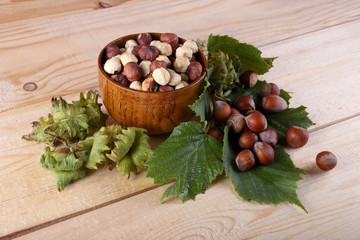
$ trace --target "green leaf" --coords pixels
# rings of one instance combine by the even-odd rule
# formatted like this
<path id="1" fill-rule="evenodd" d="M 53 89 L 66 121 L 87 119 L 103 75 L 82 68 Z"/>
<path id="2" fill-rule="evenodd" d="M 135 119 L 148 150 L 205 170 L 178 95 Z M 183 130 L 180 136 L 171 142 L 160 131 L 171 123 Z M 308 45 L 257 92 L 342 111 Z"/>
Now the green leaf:
<path id="1" fill-rule="evenodd" d="M 54 177 L 55 177 L 58 191 L 62 191 L 65 187 L 65 186 L 74 181 L 81 178 L 85 177 L 86 173 L 84 168 L 81 168 L 76 170 L 70 171 L 53 171 Z"/>
<path id="2" fill-rule="evenodd" d="M 277 131 L 279 139 L 280 138 L 284 138 L 286 135 L 287 129 L 291 126 L 297 126 L 302 127 L 306 129 L 310 126 L 314 124 L 310 119 L 307 112 L 306 111 L 306 107 L 302 106 L 301 106 L 297 108 L 291 108 L 287 109 L 284 111 L 279 113 L 269 114 L 265 114 L 267 119 L 268 125 L 269 127 L 273 128 Z"/>
<path id="3" fill-rule="evenodd" d="M 275 148 L 275 155 L 274 162 L 268 165 L 257 165 L 251 169 L 245 172 L 239 171 L 236 165 L 235 160 L 237 153 L 231 146 L 228 139 L 229 132 L 229 128 L 226 126 L 225 131 L 223 151 L 223 158 L 226 175 L 230 177 L 235 190 L 244 201 L 250 201 L 250 200 L 261 203 L 273 204 L 286 203 L 291 203 L 296 205 L 303 209 L 306 213 L 306 210 L 298 198 L 296 193 L 297 185 L 297 181 L 302 179 L 301 174 L 305 174 L 302 170 L 294 167 L 290 157 L 283 148 Z"/>
<path id="4" fill-rule="evenodd" d="M 244 71 L 251 70 L 255 72 L 260 75 L 265 73 L 273 66 L 272 63 L 275 58 L 261 58 L 261 51 L 255 47 L 251 45 L 245 43 L 241 43 L 236 39 L 233 38 L 226 35 L 222 36 L 218 35 L 214 36 L 215 35 L 209 35 L 208 41 L 207 48 L 209 52 L 221 51 L 225 53 L 232 53 L 236 54 L 239 58 L 242 65 L 242 70 Z"/>
<path id="5" fill-rule="evenodd" d="M 155 184 L 162 185 L 168 182 L 175 177 L 175 183 L 166 190 L 161 200 L 171 195 L 180 197 L 183 202 L 189 199 L 194 199 L 196 194 L 204 192 L 207 187 L 223 170 L 223 163 L 218 159 L 222 156 L 221 143 L 214 138 L 206 134 L 206 129 L 198 122 L 191 121 L 183 123 L 176 127 L 168 139 L 157 148 L 146 164 L 149 168 L 147 173 L 147 177 L 153 178 Z"/>
<path id="6" fill-rule="evenodd" d="M 210 99 L 210 93 L 208 88 L 210 85 L 209 81 L 208 81 L 213 71 L 212 67 L 207 69 L 207 74 L 205 80 L 205 84 L 204 89 L 198 100 L 193 103 L 190 107 L 195 113 L 196 115 L 200 117 L 201 121 L 204 122 L 210 120 L 211 116 Z"/>

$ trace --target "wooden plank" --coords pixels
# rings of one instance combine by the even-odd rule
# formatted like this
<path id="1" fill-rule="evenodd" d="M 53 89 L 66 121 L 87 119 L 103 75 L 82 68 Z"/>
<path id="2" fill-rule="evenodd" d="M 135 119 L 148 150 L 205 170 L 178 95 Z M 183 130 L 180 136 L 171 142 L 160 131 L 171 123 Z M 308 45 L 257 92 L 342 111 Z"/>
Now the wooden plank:
<path id="1" fill-rule="evenodd" d="M 71 233 L 73 239 L 254 239 L 358 239 L 360 232 L 358 225 L 360 218 L 360 178 L 358 173 L 360 168 L 358 136 L 360 135 L 360 117 L 352 119 L 312 133 L 308 144 L 304 148 L 289 151 L 296 166 L 306 170 L 309 174 L 299 183 L 298 196 L 310 214 L 305 213 L 297 207 L 289 205 L 280 205 L 276 206 L 256 204 L 242 201 L 234 191 L 228 179 L 220 178 L 211 185 L 205 193 L 197 196 L 195 201 L 189 201 L 183 204 L 178 200 L 170 199 L 163 204 L 158 203 L 167 186 L 162 187 L 107 206 L 29 234 L 19 239 L 65 239 L 69 236 L 64 235 L 65 229 Z M 315 166 L 315 155 L 322 150 L 329 150 L 338 156 L 338 166 L 329 172 L 323 172 Z"/>
<path id="2" fill-rule="evenodd" d="M 22 230 L 90 208 L 106 202 L 125 197 L 135 192 L 153 186 L 151 180 L 145 179 L 143 174 L 128 181 L 122 177 L 115 171 L 109 172 L 101 169 L 90 177 L 83 179 L 68 187 L 61 193 L 57 193 L 51 172 L 41 169 L 38 164 L 38 160 L 43 148 L 42 144 L 29 143 L 21 140 L 21 136 L 30 130 L 30 122 L 46 115 L 50 107 L 49 99 L 47 101 L 0 113 L 0 126 L 3 131 L 0 137 L 0 164 L 0 181 L 8 184 L 0 184 L 0 197 L 1 207 L 0 212 L 5 213 L 0 216 L 0 236 Z M 360 32 L 357 21 L 300 37 L 264 48 L 264 52 L 267 56 L 269 51 L 278 52 L 280 57 L 277 61 L 275 69 L 269 73 L 269 80 L 276 80 L 281 87 L 288 88 L 294 92 L 293 106 L 303 103 L 309 107 L 310 115 L 319 127 L 341 120 L 343 116 L 350 116 L 354 114 L 359 114 L 359 107 L 351 105 L 352 101 L 358 101 L 359 97 L 355 94 L 341 98 L 337 98 L 338 103 L 334 102 L 333 97 L 340 92 L 342 96 L 352 92 L 360 87 L 358 80 L 352 76 L 360 75 L 359 58 L 354 55 L 360 56 L 351 46 L 358 45 Z M 320 89 L 311 102 L 303 96 L 309 88 L 309 83 L 313 89 Z M 291 84 L 287 83 L 288 79 L 293 79 L 292 71 L 298 79 L 304 73 L 304 78 L 313 73 L 311 81 L 298 81 Z M 308 44 L 317 46 L 326 40 L 321 48 L 313 48 L 312 55 L 305 49 L 298 47 Z M 344 107 L 335 111 L 328 105 L 324 104 L 323 99 L 327 99 L 329 104 L 342 104 Z M 316 67 L 325 68 L 327 62 L 330 67 L 336 68 L 328 72 L 316 71 Z M 339 84 L 338 80 L 341 75 L 346 82 Z M 297 64 L 292 64 L 292 58 L 296 58 Z M 75 99 L 78 94 L 73 94 L 70 99 Z M 152 138 L 151 141 L 159 143 L 161 139 L 157 141 Z M 325 65 L 312 65 L 316 63 Z M 280 69 L 276 70 L 278 64 Z"/>
<path id="3" fill-rule="evenodd" d="M 41 20 L 28 23 L 10 24 L 4 24 L 0 26 L 0 48 L 2 55 L 7 57 L 0 58 L 0 74 L 1 78 L 0 87 L 0 112 L 19 106 L 23 106 L 56 96 L 74 93 L 98 86 L 96 60 L 97 56 L 102 47 L 112 40 L 120 36 L 136 32 L 151 31 L 163 32 L 168 31 L 175 32 L 186 38 L 195 38 L 206 39 L 210 33 L 221 34 L 228 34 L 246 42 L 252 43 L 259 46 L 353 20 L 359 18 L 360 3 L 356 0 L 336 2 L 326 0 L 314 1 L 265 1 L 245 0 L 240 3 L 234 0 L 220 1 L 193 1 L 179 2 L 168 0 L 163 0 L 155 4 L 150 4 L 146 1 L 136 1 L 124 3 L 121 7 L 116 7 L 103 10 L 52 19 Z M 38 86 L 37 90 L 32 92 L 23 91 L 23 84 L 34 81 Z"/>
<path id="4" fill-rule="evenodd" d="M 27 21 L 42 18 L 51 18 L 60 16 L 73 14 L 81 12 L 87 12 L 113 6 L 117 6 L 130 0 L 108 0 L 104 1 L 94 0 L 65 0 L 59 1 L 37 0 L 23 0 L 21 1 L 9 1 L 0 4 L 0 24 L 13 22 L 18 21 L 24 22 Z"/>

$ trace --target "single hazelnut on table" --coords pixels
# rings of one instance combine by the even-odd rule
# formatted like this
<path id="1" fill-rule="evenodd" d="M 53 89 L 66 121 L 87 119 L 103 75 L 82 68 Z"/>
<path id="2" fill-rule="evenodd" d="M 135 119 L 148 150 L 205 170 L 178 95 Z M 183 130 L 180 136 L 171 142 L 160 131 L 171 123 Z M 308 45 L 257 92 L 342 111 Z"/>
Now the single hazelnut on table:
<path id="1" fill-rule="evenodd" d="M 167 85 L 169 83 L 170 79 L 170 74 L 166 68 L 162 67 L 155 69 L 152 76 L 156 82 L 160 85 Z"/>
<path id="2" fill-rule="evenodd" d="M 140 80 L 142 74 L 141 71 L 140 67 L 134 62 L 129 62 L 124 66 L 124 70 L 123 73 L 127 78 L 130 82 L 132 82 Z"/>
<path id="3" fill-rule="evenodd" d="M 193 54 L 192 50 L 183 46 L 182 47 L 178 47 L 176 50 L 176 55 L 174 56 L 179 57 L 185 57 L 189 59 L 190 60 L 192 58 Z"/>
<path id="4" fill-rule="evenodd" d="M 179 40 L 177 35 L 173 33 L 163 33 L 162 35 L 161 33 L 160 40 L 161 42 L 165 42 L 169 44 L 178 44 L 178 42 Z"/>
<path id="5" fill-rule="evenodd" d="M 255 110 L 255 103 L 253 99 L 249 96 L 245 95 L 241 95 L 243 96 L 239 96 L 233 103 L 235 107 L 236 108 L 241 112 L 246 112 L 250 110 Z"/>
<path id="6" fill-rule="evenodd" d="M 127 52 L 123 52 L 125 53 L 122 53 L 119 57 L 123 66 L 124 66 L 128 63 L 130 62 L 134 62 L 137 63 L 138 61 L 138 60 L 135 55 L 132 54 Z"/>
<path id="7" fill-rule="evenodd" d="M 303 146 L 307 143 L 309 138 L 309 134 L 307 130 L 303 128 L 296 126 L 292 126 L 288 128 L 286 135 L 286 141 L 289 146 L 294 148 L 298 148 Z"/>
<path id="8" fill-rule="evenodd" d="M 188 78 L 192 81 L 194 81 L 200 77 L 203 69 L 203 67 L 200 62 L 194 61 L 196 62 L 191 62 L 188 67 L 186 72 L 188 76 Z"/>
<path id="9" fill-rule="evenodd" d="M 161 42 L 156 40 L 150 43 L 150 46 L 152 46 L 156 47 L 159 51 L 161 55 L 170 56 L 172 53 L 172 49 L 171 45 L 165 42 Z"/>
<path id="10" fill-rule="evenodd" d="M 276 130 L 275 130 L 272 128 L 268 128 L 258 134 L 259 137 L 261 141 L 265 142 L 269 144 L 274 147 L 277 144 L 278 140 L 278 136 Z"/>
<path id="11" fill-rule="evenodd" d="M 167 67 L 167 66 L 166 62 L 157 60 L 155 60 L 151 62 L 150 67 L 150 72 L 152 72 L 156 69 L 161 68 L 161 67 L 166 69 Z"/>
<path id="12" fill-rule="evenodd" d="M 117 45 L 113 44 L 112 44 L 106 47 L 106 55 L 108 59 L 109 59 L 113 57 L 115 57 L 115 56 L 120 54 L 120 50 Z"/>
<path id="13" fill-rule="evenodd" d="M 145 91 L 152 92 L 156 92 L 158 89 L 158 85 L 155 81 L 152 76 L 149 76 L 149 77 L 145 79 L 142 83 L 142 90 Z"/>
<path id="14" fill-rule="evenodd" d="M 176 57 L 175 62 L 174 60 L 173 66 L 176 72 L 181 73 L 187 72 L 186 71 L 187 69 L 190 64 L 190 62 L 188 58 L 184 57 Z"/>
<path id="15" fill-rule="evenodd" d="M 167 56 L 163 55 L 159 55 L 156 59 L 156 60 L 161 61 L 163 61 L 167 63 L 167 67 L 170 67 L 172 63 L 171 62 Z"/>
<path id="16" fill-rule="evenodd" d="M 273 147 L 268 144 L 264 142 L 256 142 L 254 145 L 254 152 L 256 157 L 260 164 L 265 165 L 270 164 L 274 159 L 274 151 Z"/>
<path id="17" fill-rule="evenodd" d="M 163 92 L 172 91 L 174 90 L 174 88 L 168 85 L 164 85 L 166 86 L 159 86 L 159 92 Z"/>
<path id="18" fill-rule="evenodd" d="M 146 61 L 142 61 L 139 65 L 140 69 L 141 69 L 142 77 L 145 77 L 149 75 L 151 71 L 150 70 L 151 61 L 145 60 Z"/>
<path id="19" fill-rule="evenodd" d="M 142 90 L 142 85 L 139 81 L 136 81 L 132 82 L 129 86 L 129 88 L 137 90 Z"/>
<path id="20" fill-rule="evenodd" d="M 136 45 L 138 46 L 133 47 L 131 53 L 137 57 L 138 58 L 139 57 L 138 52 L 142 46 L 143 45 Z"/>
<path id="21" fill-rule="evenodd" d="M 187 82 L 182 81 L 177 85 L 176 84 L 175 89 L 179 89 L 185 87 L 189 85 Z"/>
<path id="22" fill-rule="evenodd" d="M 188 82 L 189 79 L 187 74 L 185 73 L 180 73 L 181 78 L 181 82 L 182 81 Z"/>
<path id="23" fill-rule="evenodd" d="M 131 83 L 124 74 L 120 74 L 116 76 L 114 80 L 116 82 L 124 86 L 129 87 L 130 83 Z"/>
<path id="24" fill-rule="evenodd" d="M 166 69 L 169 71 L 170 75 L 170 80 L 168 84 L 168 85 L 172 86 L 176 86 L 181 82 L 181 78 L 180 74 L 176 73 L 175 71 L 171 69 Z"/>
<path id="25" fill-rule="evenodd" d="M 280 90 L 278 86 L 276 84 L 272 83 L 268 83 L 264 85 L 263 85 L 260 90 L 260 93 L 262 97 L 263 97 L 269 94 L 273 94 L 278 95 L 280 94 Z"/>
<path id="26" fill-rule="evenodd" d="M 131 39 L 132 40 L 127 40 L 125 44 L 125 48 L 128 49 L 128 48 L 132 48 L 138 45 L 138 44 L 135 40 Z"/>
<path id="27" fill-rule="evenodd" d="M 190 49 L 192 52 L 194 54 L 198 52 L 198 47 L 195 41 L 190 40 L 186 40 L 183 45 L 183 47 Z"/>
<path id="28" fill-rule="evenodd" d="M 321 151 L 316 157 L 316 163 L 319 168 L 325 171 L 327 171 L 333 169 L 336 165 L 337 164 L 337 160 L 336 156 L 332 153 L 328 151 Z"/>
<path id="29" fill-rule="evenodd" d="M 288 105 L 286 101 L 281 97 L 277 95 L 273 94 L 269 94 L 265 96 L 264 96 L 262 100 L 262 104 L 265 111 L 271 113 L 276 113 L 281 112 L 287 109 Z"/>
<path id="30" fill-rule="evenodd" d="M 150 44 L 152 40 L 152 36 L 148 33 L 142 33 L 138 35 L 137 39 L 137 43 L 140 45 L 148 45 Z"/>
<path id="31" fill-rule="evenodd" d="M 143 61 L 145 60 L 154 61 L 159 55 L 160 54 L 158 49 L 156 47 L 152 46 L 146 46 L 142 45 L 142 47 L 138 50 L 138 54 L 139 58 Z"/>
<path id="32" fill-rule="evenodd" d="M 230 116 L 231 112 L 231 107 L 224 101 L 219 100 L 215 102 L 214 107 L 214 118 L 216 121 L 223 122 L 227 120 Z"/>
<path id="33" fill-rule="evenodd" d="M 246 171 L 252 168 L 255 164 L 255 159 L 254 154 L 248 149 L 244 149 L 246 150 L 242 150 L 236 157 L 236 161 L 235 159 L 238 169 L 241 171 Z"/>
<path id="34" fill-rule="evenodd" d="M 208 135 L 210 135 L 218 140 L 218 141 L 223 142 L 223 136 L 215 129 L 211 129 L 208 131 Z"/>
<path id="35" fill-rule="evenodd" d="M 251 88 L 256 85 L 257 81 L 258 81 L 258 77 L 256 73 L 250 70 L 247 71 L 245 71 L 242 75 L 241 73 L 240 79 L 239 77 L 241 83 L 243 84 L 246 89 Z"/>
<path id="36" fill-rule="evenodd" d="M 115 57 L 112 57 L 105 62 L 104 67 L 104 71 L 108 73 L 109 74 L 113 74 L 121 71 L 122 67 L 121 63 L 120 62 L 119 58 Z"/>
<path id="37" fill-rule="evenodd" d="M 257 142 L 258 142 L 258 136 L 254 133 L 250 131 L 245 131 L 247 132 L 242 133 L 239 138 L 239 142 L 238 143 L 241 148 L 245 149 L 249 149 L 253 148 L 254 144 Z"/>
<path id="38" fill-rule="evenodd" d="M 239 113 L 234 113 L 236 114 L 231 114 L 229 118 L 227 120 L 226 125 L 230 127 L 231 128 L 233 132 L 237 134 L 241 132 L 245 125 L 245 119 L 243 115 Z"/>
<path id="39" fill-rule="evenodd" d="M 267 122 L 266 118 L 262 113 L 258 111 L 254 111 L 245 117 L 246 124 L 250 131 L 257 133 L 258 133 L 266 129 L 267 127 Z"/>

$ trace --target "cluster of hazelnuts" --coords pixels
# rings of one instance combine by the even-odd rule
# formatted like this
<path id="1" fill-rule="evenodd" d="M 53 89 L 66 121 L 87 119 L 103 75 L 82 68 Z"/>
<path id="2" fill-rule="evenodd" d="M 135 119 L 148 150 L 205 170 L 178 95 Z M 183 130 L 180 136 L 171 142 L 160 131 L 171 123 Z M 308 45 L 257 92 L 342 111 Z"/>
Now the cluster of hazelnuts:
<path id="1" fill-rule="evenodd" d="M 219 100 L 215 102 L 214 109 L 214 117 L 215 121 L 224 123 L 231 128 L 232 132 L 238 140 L 237 143 L 241 150 L 238 154 L 235 159 L 237 166 L 240 171 L 246 171 L 252 168 L 255 164 L 255 159 L 260 164 L 264 165 L 269 164 L 274 161 L 274 148 L 278 142 L 278 136 L 275 130 L 267 127 L 267 119 L 261 112 L 256 110 L 255 102 L 250 96 L 242 95 L 233 102 L 231 107 L 227 102 Z M 270 113 L 276 113 L 284 111 L 288 108 L 288 104 L 283 98 L 279 96 L 280 90 L 276 84 L 272 83 L 268 83 L 261 87 L 260 92 L 262 99 L 262 107 L 265 112 Z M 286 143 L 291 147 L 296 148 L 304 146 L 308 142 L 309 134 L 307 130 L 297 126 L 292 126 L 288 128 L 286 135 Z M 329 170 L 336 165 L 336 158 L 331 152 L 321 152 L 318 156 L 316 161 L 319 167 L 324 170 Z M 257 75 L 252 71 L 247 71 L 240 76 L 240 80 L 246 89 L 252 87 L 257 83 Z M 208 133 L 221 141 L 222 137 L 215 129 L 211 129 Z"/>
<path id="2" fill-rule="evenodd" d="M 193 82 L 200 77 L 203 71 L 203 67 L 201 63 L 197 61 L 195 54 L 199 51 L 196 42 L 187 39 L 183 44 L 179 44 L 179 39 L 177 35 L 173 33 L 162 33 L 159 40 L 154 40 L 152 36 L 148 33 L 142 33 L 137 36 L 136 40 L 132 39 L 126 41 L 124 48 L 120 48 L 114 44 L 107 46 L 106 51 L 107 60 L 104 65 L 104 69 L 114 81 L 122 85 L 133 89 L 151 92 L 164 92 L 182 88 Z"/>

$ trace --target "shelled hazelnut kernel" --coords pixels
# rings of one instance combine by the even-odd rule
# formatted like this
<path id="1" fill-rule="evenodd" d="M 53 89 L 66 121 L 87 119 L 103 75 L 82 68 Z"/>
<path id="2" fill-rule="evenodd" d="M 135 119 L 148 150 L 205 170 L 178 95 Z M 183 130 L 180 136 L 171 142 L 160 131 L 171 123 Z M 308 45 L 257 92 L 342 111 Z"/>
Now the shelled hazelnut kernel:
<path id="1" fill-rule="evenodd" d="M 129 86 L 131 83 L 124 74 L 121 74 L 117 75 L 114 79 L 114 81 L 124 86 L 129 87 Z"/>
<path id="2" fill-rule="evenodd" d="M 113 44 L 112 44 L 106 47 L 106 55 L 108 59 L 109 59 L 113 57 L 115 57 L 115 56 L 120 54 L 120 50 L 117 45 Z"/>
<path id="3" fill-rule="evenodd" d="M 139 81 L 136 81 L 132 82 L 129 86 L 129 88 L 137 90 L 142 90 L 142 85 Z"/>
<path id="4" fill-rule="evenodd" d="M 170 80 L 168 84 L 168 85 L 172 86 L 176 86 L 181 82 L 181 78 L 180 74 L 176 73 L 175 71 L 171 69 L 167 69 L 170 74 Z"/>
<path id="5" fill-rule="evenodd" d="M 126 40 L 125 47 L 126 49 L 131 48 L 132 48 L 138 45 L 138 44 L 135 40 L 131 39 L 127 41 Z"/>
<path id="6" fill-rule="evenodd" d="M 195 61 L 193 62 L 191 62 L 188 67 L 186 72 L 188 76 L 188 78 L 192 81 L 194 81 L 200 77 L 203 69 L 202 65 L 199 62 Z"/>
<path id="7" fill-rule="evenodd" d="M 187 82 L 181 81 L 177 86 L 176 84 L 175 89 L 179 89 L 189 85 Z"/>
<path id="8" fill-rule="evenodd" d="M 141 71 L 140 67 L 134 62 L 129 62 L 124 66 L 124 70 L 123 72 L 124 74 L 130 82 L 132 82 L 140 80 L 142 74 Z"/>
<path id="9" fill-rule="evenodd" d="M 183 47 L 185 47 L 191 49 L 193 53 L 194 54 L 198 52 L 198 47 L 195 41 L 190 40 L 186 40 L 183 45 Z"/>
<path id="10" fill-rule="evenodd" d="M 146 60 L 153 61 L 158 57 L 160 53 L 158 49 L 156 47 L 152 46 L 148 46 L 142 45 L 142 46 L 138 51 L 137 53 L 139 58 L 143 61 Z"/>
<path id="11" fill-rule="evenodd" d="M 169 44 L 178 44 L 178 42 L 179 40 L 177 35 L 173 33 L 163 33 L 162 35 L 161 33 L 160 40 L 161 42 L 165 42 Z"/>
<path id="12" fill-rule="evenodd" d="M 131 62 L 133 62 L 137 63 L 138 61 L 138 60 L 135 55 L 132 54 L 127 52 L 125 52 L 121 54 L 120 57 L 121 62 L 124 67 L 127 63 Z"/>
<path id="13" fill-rule="evenodd" d="M 151 61 L 145 60 L 146 61 L 142 61 L 139 65 L 140 69 L 141 69 L 142 77 L 145 77 L 149 75 L 150 73 L 150 69 Z"/>
<path id="14" fill-rule="evenodd" d="M 171 45 L 165 42 L 163 42 L 155 40 L 150 43 L 150 46 L 152 46 L 156 47 L 159 51 L 161 55 L 170 56 L 172 53 L 172 49 Z"/>
<path id="15" fill-rule="evenodd" d="M 170 67 L 172 63 L 171 62 L 167 56 L 163 55 L 159 55 L 156 59 L 156 60 L 161 61 L 163 61 L 167 63 L 167 67 Z"/>
<path id="16" fill-rule="evenodd" d="M 121 71 L 122 66 L 121 65 L 119 58 L 115 57 L 112 57 L 105 62 L 104 67 L 105 72 L 110 73 L 108 74 L 113 74 Z"/>
<path id="17" fill-rule="evenodd" d="M 174 60 L 173 66 L 176 72 L 181 73 L 187 72 L 186 71 L 187 69 L 190 64 L 190 62 L 188 58 L 184 57 L 176 57 L 175 62 Z"/>
<path id="18" fill-rule="evenodd" d="M 158 85 L 155 81 L 152 76 L 149 76 L 149 77 L 145 79 L 142 83 L 142 90 L 145 91 L 152 92 L 156 92 L 158 89 Z"/>
<path id="19" fill-rule="evenodd" d="M 137 40 L 138 44 L 141 45 L 149 45 L 152 40 L 153 40 L 151 35 L 148 33 L 142 33 L 138 35 Z"/>
<path id="20" fill-rule="evenodd" d="M 152 72 L 156 69 L 161 68 L 161 67 L 166 69 L 167 67 L 167 66 L 166 62 L 157 60 L 155 60 L 151 62 L 150 67 L 150 72 Z"/>
<path id="21" fill-rule="evenodd" d="M 158 68 L 153 71 L 153 75 L 152 75 L 155 81 L 160 85 L 167 85 L 169 83 L 170 79 L 170 74 L 166 68 L 161 67 L 159 68 Z"/>
<path id="22" fill-rule="evenodd" d="M 185 73 L 180 73 L 181 78 L 181 82 L 182 81 L 188 82 L 189 80 L 188 75 Z"/>
<path id="23" fill-rule="evenodd" d="M 176 50 L 176 52 L 175 56 L 178 57 L 185 57 L 189 59 L 190 60 L 192 58 L 193 54 L 192 50 L 183 46 L 182 47 L 178 47 Z"/>
<path id="24" fill-rule="evenodd" d="M 164 85 L 166 86 L 159 86 L 159 92 L 163 92 L 172 91 L 174 90 L 174 88 L 168 85 Z"/>
<path id="25" fill-rule="evenodd" d="M 138 52 L 142 46 L 143 45 L 138 45 L 134 47 L 133 46 L 131 53 L 137 57 L 138 59 L 139 57 Z"/>

